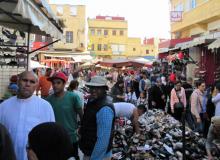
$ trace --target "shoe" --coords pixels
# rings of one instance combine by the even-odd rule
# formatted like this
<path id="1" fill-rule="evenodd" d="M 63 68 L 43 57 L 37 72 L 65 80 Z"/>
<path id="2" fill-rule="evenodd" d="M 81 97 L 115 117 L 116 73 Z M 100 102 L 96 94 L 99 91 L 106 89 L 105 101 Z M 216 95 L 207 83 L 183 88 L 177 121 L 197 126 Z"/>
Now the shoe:
<path id="1" fill-rule="evenodd" d="M 20 35 L 24 40 L 25 38 L 25 33 L 21 31 L 19 31 Z"/>
<path id="2" fill-rule="evenodd" d="M 8 63 L 7 64 L 7 65 L 12 66 L 17 66 L 18 65 L 16 61 L 12 61 Z"/>
<path id="3" fill-rule="evenodd" d="M 3 48 L 3 51 L 6 52 L 13 52 L 14 50 L 8 47 L 7 48 Z"/>
<path id="4" fill-rule="evenodd" d="M 2 30 L 2 34 L 6 36 L 6 37 L 10 39 L 10 35 L 11 35 L 10 31 L 9 31 L 5 29 L 6 30 Z"/>
<path id="5" fill-rule="evenodd" d="M 27 52 L 27 50 L 21 47 L 18 47 L 16 50 L 16 52 L 25 53 Z"/>
<path id="6" fill-rule="evenodd" d="M 13 58 L 15 57 L 9 54 L 4 54 L 4 58 Z"/>
<path id="7" fill-rule="evenodd" d="M 4 40 L 0 38 L 0 44 L 3 44 L 4 42 Z"/>

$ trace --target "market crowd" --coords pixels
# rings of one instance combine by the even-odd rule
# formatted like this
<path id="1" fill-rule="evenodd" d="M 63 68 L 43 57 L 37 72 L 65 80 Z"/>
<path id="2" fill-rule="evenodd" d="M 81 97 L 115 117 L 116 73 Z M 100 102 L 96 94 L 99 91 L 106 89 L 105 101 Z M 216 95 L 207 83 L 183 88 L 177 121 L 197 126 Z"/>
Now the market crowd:
<path id="1" fill-rule="evenodd" d="M 157 74 L 149 70 L 131 70 L 127 71 L 119 70 L 104 71 L 100 70 L 80 70 L 74 71 L 69 74 L 59 71 L 55 72 L 48 67 L 42 76 L 37 76 L 33 71 L 26 71 L 17 76 L 12 76 L 9 84 L 7 93 L 3 96 L 3 101 L 0 105 L 0 160 L 71 160 L 80 160 L 78 150 L 82 151 L 84 160 L 111 160 L 112 152 L 113 131 L 119 121 L 121 116 L 131 120 L 135 134 L 140 134 L 138 118 L 150 109 L 159 109 L 171 115 L 177 120 L 182 121 L 186 121 L 186 126 L 202 135 L 206 138 L 206 149 L 209 160 L 212 160 L 212 148 L 216 146 L 215 140 L 220 140 L 220 83 L 216 83 L 211 86 L 206 86 L 205 82 L 201 80 L 194 82 L 192 78 L 187 78 L 183 76 L 179 77 L 173 73 L 168 76 Z"/>

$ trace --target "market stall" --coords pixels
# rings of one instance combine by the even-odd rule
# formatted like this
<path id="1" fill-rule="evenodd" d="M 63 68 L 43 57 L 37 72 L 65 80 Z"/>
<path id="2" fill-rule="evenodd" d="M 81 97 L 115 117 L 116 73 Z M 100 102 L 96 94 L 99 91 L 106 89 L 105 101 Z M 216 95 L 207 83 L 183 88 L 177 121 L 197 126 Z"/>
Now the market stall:
<path id="1" fill-rule="evenodd" d="M 30 55 L 35 52 L 56 42 L 62 39 L 62 32 L 61 21 L 56 18 L 49 6 L 46 0 L 0 0 L 0 26 L 2 34 L 0 34 L 0 88 L 0 99 L 5 91 L 7 85 L 8 85 L 10 76 L 18 74 L 26 70 L 31 70 L 31 60 Z M 32 51 L 29 50 L 30 46 L 30 33 L 48 36 L 55 38 L 55 41 L 36 49 Z"/>

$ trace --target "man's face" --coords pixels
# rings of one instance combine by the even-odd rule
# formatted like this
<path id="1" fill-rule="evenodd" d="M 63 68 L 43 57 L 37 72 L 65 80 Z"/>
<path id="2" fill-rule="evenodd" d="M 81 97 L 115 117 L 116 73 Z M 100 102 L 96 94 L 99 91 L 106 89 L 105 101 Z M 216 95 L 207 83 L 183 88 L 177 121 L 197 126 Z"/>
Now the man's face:
<path id="1" fill-rule="evenodd" d="M 90 86 L 89 89 L 90 93 L 90 97 L 94 99 L 99 99 L 97 98 L 103 97 L 103 96 L 105 93 L 105 89 L 102 87 L 98 87 Z"/>
<path id="2" fill-rule="evenodd" d="M 203 83 L 197 88 L 202 92 L 204 92 L 206 87 L 205 83 Z"/>
<path id="3" fill-rule="evenodd" d="M 144 114 L 144 111 L 141 109 L 136 110 L 138 111 L 138 115 L 140 116 Z"/>
<path id="4" fill-rule="evenodd" d="M 65 83 L 60 79 L 54 79 L 52 82 L 52 86 L 55 94 L 58 93 L 60 93 L 64 91 Z"/>
<path id="5" fill-rule="evenodd" d="M 18 94 L 20 97 L 26 99 L 24 98 L 28 98 L 32 96 L 38 85 L 38 81 L 36 77 L 31 73 L 27 73 L 25 74 L 21 77 L 20 78 L 18 82 L 18 88 L 19 86 Z"/>

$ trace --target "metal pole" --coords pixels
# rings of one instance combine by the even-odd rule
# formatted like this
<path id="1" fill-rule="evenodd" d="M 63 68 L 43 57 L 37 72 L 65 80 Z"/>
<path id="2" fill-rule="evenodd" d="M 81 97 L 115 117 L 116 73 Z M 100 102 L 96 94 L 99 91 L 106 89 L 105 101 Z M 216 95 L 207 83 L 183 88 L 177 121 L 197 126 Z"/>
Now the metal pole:
<path id="1" fill-rule="evenodd" d="M 185 136 L 185 111 L 183 111 L 182 114 L 182 138 L 183 146 L 182 150 L 183 154 L 182 152 L 183 156 L 183 160 L 186 160 L 185 147 L 186 147 Z"/>
<path id="2" fill-rule="evenodd" d="M 29 24 L 28 29 L 28 33 L 27 46 L 27 71 L 29 68 L 29 55 L 30 41 L 30 33 L 31 27 Z"/>

